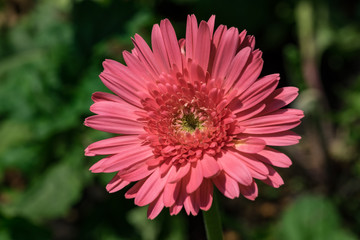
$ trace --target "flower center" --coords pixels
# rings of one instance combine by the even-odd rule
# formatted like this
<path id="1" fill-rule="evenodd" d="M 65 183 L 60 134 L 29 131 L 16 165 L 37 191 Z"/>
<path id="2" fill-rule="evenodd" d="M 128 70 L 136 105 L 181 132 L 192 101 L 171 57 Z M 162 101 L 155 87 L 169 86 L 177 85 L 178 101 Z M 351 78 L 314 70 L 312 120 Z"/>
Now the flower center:
<path id="1" fill-rule="evenodd" d="M 197 117 L 192 113 L 188 113 L 190 114 L 185 114 L 181 119 L 181 126 L 182 130 L 190 133 L 194 132 L 197 129 L 201 129 L 202 127 L 202 125 L 198 117 Z"/>

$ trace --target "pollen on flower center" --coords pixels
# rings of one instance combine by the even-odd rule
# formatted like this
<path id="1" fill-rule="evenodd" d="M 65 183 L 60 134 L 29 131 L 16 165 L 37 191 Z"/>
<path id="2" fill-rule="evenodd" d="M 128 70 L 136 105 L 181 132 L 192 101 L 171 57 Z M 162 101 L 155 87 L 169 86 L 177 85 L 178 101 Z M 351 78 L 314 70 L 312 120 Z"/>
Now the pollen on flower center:
<path id="1" fill-rule="evenodd" d="M 173 115 L 173 127 L 175 131 L 176 132 L 182 134 L 190 133 L 191 134 L 195 132 L 196 130 L 201 131 L 205 129 L 205 127 L 207 120 L 207 115 L 205 111 L 200 107 L 199 109 L 199 106 L 195 107 L 194 106 L 190 106 L 190 104 L 185 104 L 185 106 L 181 107 L 177 112 L 177 113 Z"/>
<path id="2" fill-rule="evenodd" d="M 202 129 L 203 127 L 198 117 L 197 117 L 192 113 L 188 114 L 185 114 L 181 119 L 181 126 L 182 130 L 192 133 L 193 132 L 197 129 Z"/>

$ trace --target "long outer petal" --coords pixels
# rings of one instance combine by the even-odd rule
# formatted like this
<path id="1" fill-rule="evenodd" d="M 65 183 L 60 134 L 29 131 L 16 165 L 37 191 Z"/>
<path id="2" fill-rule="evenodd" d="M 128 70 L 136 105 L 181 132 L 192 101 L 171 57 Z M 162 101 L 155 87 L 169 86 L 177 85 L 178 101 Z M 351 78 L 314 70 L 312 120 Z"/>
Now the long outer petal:
<path id="1" fill-rule="evenodd" d="M 200 186 L 203 180 L 203 175 L 201 165 L 198 163 L 200 162 L 196 162 L 192 164 L 189 174 L 189 180 L 186 186 L 186 190 L 188 194 L 192 193 L 197 190 Z"/>
<path id="2" fill-rule="evenodd" d="M 90 169 L 93 172 L 110 172 L 121 171 L 128 168 L 133 165 L 142 162 L 147 161 L 148 158 L 153 157 L 152 149 L 148 146 L 143 146 L 139 144 L 131 144 L 133 145 L 128 145 L 126 151 L 122 151 L 108 157 L 102 159 L 93 165 Z"/>
<path id="3" fill-rule="evenodd" d="M 239 195 L 240 193 L 239 186 L 238 182 L 228 175 L 223 171 L 215 177 L 211 179 L 216 186 L 218 190 L 222 193 L 227 197 L 231 199 L 233 199 L 240 196 Z"/>
<path id="4" fill-rule="evenodd" d="M 164 176 L 166 177 L 161 178 L 159 171 L 160 170 L 156 170 L 148 177 L 137 193 L 135 199 L 135 204 L 139 206 L 144 206 L 150 203 L 156 199 L 163 190 L 167 180 L 168 175 Z"/>
<path id="5" fill-rule="evenodd" d="M 299 135 L 291 131 L 285 131 L 283 132 L 267 134 L 242 134 L 242 137 L 250 137 L 259 138 L 265 141 L 266 145 L 273 146 L 287 146 L 297 144 L 301 138 Z"/>
<path id="6" fill-rule="evenodd" d="M 167 19 L 166 19 L 161 21 L 160 26 L 160 27 L 164 41 L 164 42 L 167 52 L 169 60 L 171 66 L 175 65 L 179 68 L 181 69 L 182 67 L 182 63 L 180 50 L 175 31 L 174 30 L 169 20 Z"/>
<path id="7" fill-rule="evenodd" d="M 104 72 L 100 74 L 100 78 L 104 84 L 104 85 L 121 98 L 125 101 L 139 108 L 143 108 L 140 102 L 140 97 L 137 93 L 131 86 L 127 85 L 126 85 L 122 82 L 118 80 L 116 76 Z"/>
<path id="8" fill-rule="evenodd" d="M 126 118 L 130 120 L 134 120 L 135 121 L 138 117 L 139 116 L 135 114 L 135 111 L 139 110 L 139 109 L 125 102 L 115 102 L 105 101 L 101 101 L 95 103 L 91 105 L 90 110 L 94 113 L 101 115 L 113 116 L 116 117 L 118 116 L 122 118 Z"/>
<path id="9" fill-rule="evenodd" d="M 197 194 L 198 198 L 197 200 L 199 203 L 200 209 L 205 211 L 209 210 L 212 204 L 213 198 L 213 185 L 211 181 L 207 179 L 204 179 L 204 180 L 201 187 L 197 190 Z"/>
<path id="10" fill-rule="evenodd" d="M 229 67 L 228 71 L 224 80 L 224 84 L 223 86 L 226 91 L 229 91 L 230 89 L 239 77 L 245 66 L 247 62 L 251 52 L 251 47 L 247 47 L 242 49 L 236 54 Z"/>
<path id="11" fill-rule="evenodd" d="M 126 146 L 125 148 L 129 148 L 127 146 L 132 144 L 138 143 L 141 141 L 137 135 L 131 135 L 127 136 L 119 136 L 106 139 L 95 142 L 89 145 L 85 150 L 85 156 L 106 155 L 115 154 L 125 150 L 124 146 Z"/>
<path id="12" fill-rule="evenodd" d="M 261 139 L 257 138 L 245 138 L 247 139 L 235 140 L 235 147 L 237 151 L 248 153 L 256 153 L 262 151 L 265 147 L 265 141 Z"/>
<path id="13" fill-rule="evenodd" d="M 119 102 L 123 102 L 123 100 L 119 97 L 113 94 L 104 92 L 97 92 L 93 93 L 91 98 L 95 103 L 97 102 L 104 101 Z"/>
<path id="14" fill-rule="evenodd" d="M 231 62 L 235 55 L 236 47 L 237 49 L 238 37 L 238 30 L 235 28 L 230 28 L 222 37 L 219 44 L 214 60 L 214 62 L 211 75 L 213 79 L 223 79 Z"/>
<path id="15" fill-rule="evenodd" d="M 208 26 L 206 22 L 202 21 L 200 24 L 198 31 L 195 52 L 194 60 L 200 65 L 205 72 L 207 71 L 208 63 L 209 63 L 210 49 L 210 39 L 211 39 L 210 35 L 210 31 Z"/>
<path id="16" fill-rule="evenodd" d="M 169 58 L 168 58 L 162 34 L 160 28 L 158 24 L 154 24 L 152 31 L 151 39 L 154 56 L 159 66 L 159 68 L 161 68 L 163 72 L 168 72 L 170 68 Z"/>
<path id="17" fill-rule="evenodd" d="M 242 73 L 240 78 L 238 78 L 238 79 L 234 85 L 234 89 L 237 89 L 239 94 L 240 93 L 244 92 L 247 89 L 256 81 L 260 74 L 262 69 L 263 64 L 263 60 L 260 58 L 257 59 L 253 60 L 246 68 L 246 70 Z"/>
<path id="18" fill-rule="evenodd" d="M 111 181 L 107 184 L 106 189 L 109 193 L 112 193 L 118 191 L 122 189 L 126 186 L 130 184 L 130 182 L 126 181 L 125 181 L 119 177 L 119 174 L 117 174 L 110 180 Z"/>
<path id="19" fill-rule="evenodd" d="M 294 87 L 285 87 L 277 89 L 267 98 L 266 102 L 267 108 L 263 111 L 263 115 L 277 110 L 287 105 L 293 101 L 298 95 L 298 88 Z"/>
<path id="20" fill-rule="evenodd" d="M 241 184 L 244 185 L 250 185 L 252 181 L 252 177 L 247 168 L 241 161 L 239 158 L 239 153 L 234 152 L 229 150 L 227 154 L 223 154 L 223 156 L 217 159 L 219 164 L 221 165 L 223 170 L 230 176 Z"/>
<path id="21" fill-rule="evenodd" d="M 264 162 L 264 163 L 278 167 L 286 168 L 290 166 L 292 163 L 289 157 L 283 153 L 269 147 L 267 147 L 262 151 L 253 156 L 256 158 L 260 161 Z"/>
<path id="22" fill-rule="evenodd" d="M 197 40 L 198 30 L 198 26 L 197 21 L 195 15 L 188 15 L 187 17 L 186 36 L 185 40 L 186 54 L 186 58 L 189 59 L 193 59 L 195 55 L 195 48 Z"/>
<path id="23" fill-rule="evenodd" d="M 220 169 L 220 168 L 217 162 L 213 157 L 206 154 L 205 153 L 202 160 L 199 160 L 199 164 L 200 164 L 202 169 L 202 173 L 205 178 L 210 178 L 214 176 L 219 173 Z"/>
<path id="24" fill-rule="evenodd" d="M 119 134 L 136 134 L 136 135 L 145 133 L 144 129 L 142 124 L 138 122 L 126 119 L 124 119 L 116 117 L 100 115 L 95 115 L 87 118 L 85 120 L 84 124 L 89 127 L 102 131 L 107 132 Z"/>
<path id="25" fill-rule="evenodd" d="M 164 207 L 164 204 L 162 200 L 162 193 L 157 199 L 150 203 L 148 208 L 147 213 L 148 218 L 152 220 L 153 219 L 158 216 Z"/>
<path id="26" fill-rule="evenodd" d="M 250 200 L 255 200 L 255 199 L 258 195 L 258 189 L 257 185 L 254 180 L 251 185 L 247 186 L 240 186 L 240 191 L 243 196 Z"/>

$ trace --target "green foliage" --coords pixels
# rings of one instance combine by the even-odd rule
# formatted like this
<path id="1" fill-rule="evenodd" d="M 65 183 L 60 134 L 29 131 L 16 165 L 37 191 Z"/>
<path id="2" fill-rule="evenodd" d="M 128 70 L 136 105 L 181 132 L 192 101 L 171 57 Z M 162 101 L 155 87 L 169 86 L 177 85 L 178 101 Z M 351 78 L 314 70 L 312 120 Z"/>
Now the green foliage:
<path id="1" fill-rule="evenodd" d="M 154 240 L 158 239 L 159 230 L 158 225 L 159 223 L 155 221 L 150 221 L 144 217 L 146 214 L 146 208 L 142 207 L 144 208 L 136 208 L 130 211 L 127 216 L 129 223 L 133 225 L 137 231 L 141 234 L 141 239 L 146 240 Z"/>
<path id="2" fill-rule="evenodd" d="M 355 240 L 356 238 L 344 230 L 340 226 L 340 217 L 333 204 L 328 200 L 322 197 L 309 195 L 301 197 L 294 202 L 284 213 L 277 229 L 277 239 L 300 240 Z"/>
<path id="3" fill-rule="evenodd" d="M 355 142 L 359 142 L 360 138 L 360 127 L 358 123 L 359 118 L 360 114 L 360 94 L 359 96 L 360 88 L 360 76 L 357 76 L 353 81 L 353 83 L 351 87 L 347 89 L 343 90 L 342 95 L 344 98 L 344 106 L 342 110 L 337 112 L 336 117 L 337 121 L 342 125 L 349 135 L 349 140 L 354 143 Z"/>
<path id="4" fill-rule="evenodd" d="M 81 172 L 75 170 L 74 168 L 67 164 L 60 164 L 62 165 L 55 166 L 47 170 L 46 174 L 37 179 L 35 183 L 15 201 L 12 203 L 3 205 L 1 209 L 3 213 L 9 216 L 21 216 L 33 220 L 43 220 L 63 216 L 67 211 L 75 200 L 77 201 L 81 193 L 81 189 L 83 181 Z"/>
<path id="5" fill-rule="evenodd" d="M 1 221 L 0 230 L 0 239 L 5 240 L 17 240 L 30 239 L 45 240 L 49 239 L 51 235 L 50 232 L 41 226 L 35 224 L 31 222 L 24 218 L 17 217 L 13 218 L 5 218 L 1 216 L 0 217 L 0 223 Z"/>

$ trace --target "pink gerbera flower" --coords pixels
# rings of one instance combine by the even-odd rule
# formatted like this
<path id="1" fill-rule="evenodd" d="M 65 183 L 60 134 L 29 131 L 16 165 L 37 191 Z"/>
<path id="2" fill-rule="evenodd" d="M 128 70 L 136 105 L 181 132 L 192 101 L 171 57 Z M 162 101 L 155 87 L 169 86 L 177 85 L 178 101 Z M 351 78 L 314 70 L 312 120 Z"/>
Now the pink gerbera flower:
<path id="1" fill-rule="evenodd" d="M 213 34 L 215 17 L 213 16 L 206 22 L 202 20 L 199 26 L 193 14 L 187 18 L 186 38 L 178 41 L 174 30 L 168 19 L 162 20 L 160 25 L 154 25 L 151 38 L 152 50 L 139 35 L 135 35 L 133 41 L 135 48 L 130 52 L 124 51 L 123 55 L 127 66 L 112 60 L 106 60 L 100 77 L 102 81 L 114 94 L 99 92 L 94 93 L 92 98 L 94 102 L 90 110 L 96 114 L 85 119 L 85 126 L 120 135 L 96 142 L 87 147 L 85 151 L 86 156 L 109 155 L 90 167 L 91 172 L 117 172 L 107 186 L 108 192 L 115 192 L 134 182 L 136 183 L 126 192 L 125 198 L 135 198 L 135 204 L 141 206 L 149 205 L 147 217 L 154 219 L 164 207 L 169 207 L 171 215 L 177 214 L 184 207 L 187 214 L 197 215 L 199 209 L 207 211 L 212 205 L 214 186 L 227 197 L 232 199 L 241 195 L 253 201 L 259 193 L 254 179 L 258 179 L 276 188 L 283 184 L 282 177 L 271 167 L 289 167 L 292 161 L 284 154 L 267 146 L 282 146 L 297 144 L 300 137 L 290 130 L 298 125 L 304 113 L 298 109 L 282 109 L 298 96 L 298 89 L 294 87 L 287 87 L 276 89 L 279 81 L 279 74 L 273 74 L 259 78 L 263 63 L 261 50 L 254 49 L 255 41 L 254 36 L 247 36 L 245 30 L 240 33 L 237 28 L 220 25 Z"/>

